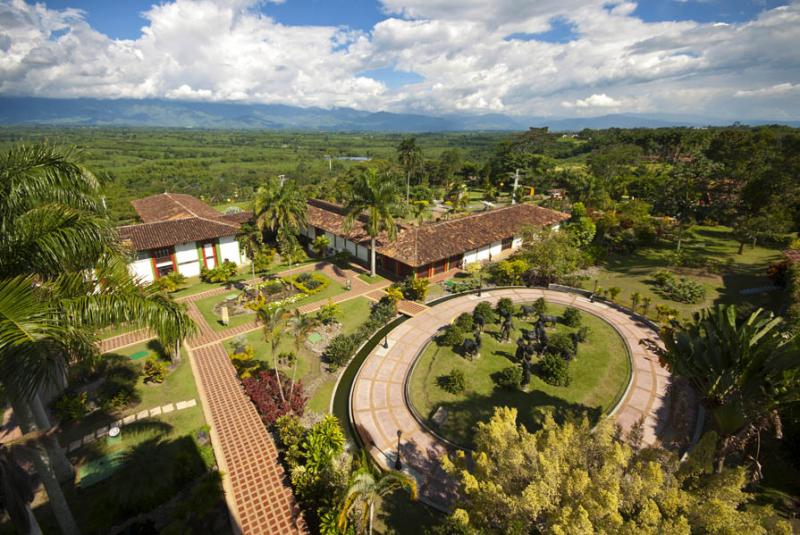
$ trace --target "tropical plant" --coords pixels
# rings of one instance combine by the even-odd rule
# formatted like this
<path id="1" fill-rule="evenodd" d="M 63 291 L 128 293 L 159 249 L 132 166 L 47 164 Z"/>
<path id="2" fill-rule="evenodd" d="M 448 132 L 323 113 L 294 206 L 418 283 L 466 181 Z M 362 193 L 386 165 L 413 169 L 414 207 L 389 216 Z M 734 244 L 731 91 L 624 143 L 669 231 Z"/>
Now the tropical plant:
<path id="1" fill-rule="evenodd" d="M 547 383 L 556 386 L 567 386 L 571 383 L 571 378 L 569 374 L 569 363 L 562 355 L 552 352 L 547 352 L 544 356 L 540 364 L 540 372 L 542 380 Z"/>
<path id="2" fill-rule="evenodd" d="M 143 368 L 144 382 L 147 383 L 151 382 L 154 383 L 162 383 L 166 377 L 167 367 L 165 363 L 156 355 L 152 353 L 145 361 Z"/>
<path id="3" fill-rule="evenodd" d="M 463 371 L 457 368 L 452 368 L 450 372 L 437 378 L 437 382 L 440 387 L 447 392 L 453 394 L 457 394 L 463 392 L 466 387 L 465 375 Z"/>
<path id="4" fill-rule="evenodd" d="M 283 374 L 277 371 L 273 374 L 263 371 L 242 380 L 245 392 L 249 396 L 259 413 L 263 422 L 270 427 L 278 417 L 291 413 L 302 417 L 304 411 L 306 400 L 302 383 L 298 381 L 290 393 L 289 388 L 289 382 Z"/>
<path id="5" fill-rule="evenodd" d="M 499 285 L 518 285 L 522 283 L 523 275 L 530 270 L 531 266 L 525 258 L 516 258 L 499 262 L 492 267 L 492 276 L 495 282 Z"/>
<path id="6" fill-rule="evenodd" d="M 502 317 L 509 317 L 513 316 L 515 309 L 512 299 L 505 297 L 507 298 L 501 298 L 497 303 L 495 309 L 498 315 Z"/>
<path id="7" fill-rule="evenodd" d="M 498 372 L 495 381 L 500 387 L 512 390 L 518 389 L 522 381 L 523 375 L 522 369 L 518 366 L 509 366 Z"/>
<path id="8" fill-rule="evenodd" d="M 647 344 L 675 376 L 686 378 L 702 398 L 703 403 L 712 416 L 722 440 L 717 455 L 717 471 L 721 472 L 727 455 L 743 449 L 762 432 L 772 427 L 780 438 L 781 430 L 779 408 L 800 401 L 800 365 L 793 347 L 794 336 L 782 330 L 782 320 L 759 309 L 743 320 L 737 320 L 736 307 L 732 305 L 719 305 L 693 314 L 692 321 L 682 326 L 665 328 L 661 334 L 664 348 L 651 339 Z"/>
<path id="9" fill-rule="evenodd" d="M 254 202 L 254 212 L 258 228 L 262 230 L 268 230 L 276 236 L 285 235 L 293 235 L 305 227 L 306 223 L 307 202 L 294 181 L 290 180 L 282 181 L 276 178 L 271 178 L 256 191 Z"/>
<path id="10" fill-rule="evenodd" d="M 451 324 L 444 329 L 438 339 L 439 344 L 452 347 L 459 347 L 464 341 L 465 336 L 463 331 L 455 324 Z"/>
<path id="11" fill-rule="evenodd" d="M 386 293 L 389 299 L 390 299 L 396 303 L 404 299 L 403 293 L 401 289 L 395 286 L 391 286 L 386 289 Z"/>
<path id="12" fill-rule="evenodd" d="M 205 267 L 201 268 L 200 278 L 205 282 L 212 283 L 228 283 L 238 274 L 238 268 L 236 264 L 228 260 L 225 260 L 216 267 L 209 269 Z"/>
<path id="13" fill-rule="evenodd" d="M 358 344 L 358 339 L 352 335 L 348 334 L 338 334 L 329 343 L 324 352 L 324 354 L 332 369 L 334 370 L 343 365 L 351 358 Z"/>
<path id="14" fill-rule="evenodd" d="M 608 289 L 608 291 L 611 301 L 616 301 L 617 296 L 618 297 L 622 290 L 618 287 L 612 287 Z"/>
<path id="15" fill-rule="evenodd" d="M 377 501 L 399 490 L 404 490 L 408 492 L 412 500 L 417 500 L 417 487 L 415 479 L 401 472 L 394 471 L 382 472 L 371 464 L 366 457 L 362 457 L 361 467 L 354 472 L 344 498 L 340 512 L 338 522 L 339 529 L 345 531 L 351 521 L 355 520 L 361 532 L 365 531 L 370 535 L 372 534 L 373 514 L 374 506 Z"/>
<path id="16" fill-rule="evenodd" d="M 408 137 L 403 139 L 397 148 L 398 159 L 406 175 L 406 205 L 408 205 L 410 200 L 410 190 L 411 178 L 415 171 L 420 168 L 423 160 L 421 149 L 417 145 L 414 137 Z"/>
<path id="17" fill-rule="evenodd" d="M 582 320 L 582 316 L 580 310 L 568 306 L 561 318 L 564 324 L 570 327 L 580 327 Z"/>
<path id="18" fill-rule="evenodd" d="M 316 236 L 310 245 L 311 250 L 320 257 L 324 257 L 326 254 L 330 245 L 330 239 L 326 235 L 323 234 Z"/>
<path id="19" fill-rule="evenodd" d="M 631 308 L 632 312 L 636 313 L 636 311 L 642 298 L 640 293 L 638 292 L 633 292 L 631 295 Z"/>
<path id="20" fill-rule="evenodd" d="M 344 208 L 346 214 L 345 221 L 345 228 L 349 230 L 355 222 L 363 217 L 364 230 L 370 238 L 370 272 L 373 278 L 376 274 L 376 241 L 379 234 L 384 231 L 389 240 L 394 240 L 398 234 L 393 214 L 396 203 L 396 191 L 392 181 L 380 178 L 375 169 L 369 169 L 358 175 L 352 186 L 350 197 Z"/>
<path id="21" fill-rule="evenodd" d="M 485 326 L 495 320 L 495 314 L 490 303 L 486 301 L 482 301 L 477 304 L 473 310 L 473 317 L 475 325 L 482 331 Z"/>
<path id="22" fill-rule="evenodd" d="M 273 361 L 273 367 L 275 375 L 275 379 L 279 386 L 277 390 L 283 402 L 285 403 L 283 388 L 281 384 L 281 375 L 279 371 L 279 363 L 277 359 L 277 350 L 284 332 L 282 322 L 287 310 L 280 307 L 276 308 L 262 307 L 257 312 L 257 319 L 263 323 L 262 331 L 264 339 L 270 346 L 270 355 Z"/>
<path id="23" fill-rule="evenodd" d="M 652 299 L 646 296 L 642 298 L 642 312 L 641 310 L 642 315 L 646 317 L 648 313 L 650 306 L 652 303 Z"/>
<path id="24" fill-rule="evenodd" d="M 464 332 L 471 332 L 474 328 L 474 319 L 472 315 L 466 312 L 464 312 L 457 317 L 454 321 L 454 325 L 456 326 Z"/>
<path id="25" fill-rule="evenodd" d="M 340 307 L 330 299 L 329 299 L 327 303 L 321 306 L 317 314 L 317 319 L 323 324 L 327 325 L 337 321 L 337 318 L 340 312 Z"/>

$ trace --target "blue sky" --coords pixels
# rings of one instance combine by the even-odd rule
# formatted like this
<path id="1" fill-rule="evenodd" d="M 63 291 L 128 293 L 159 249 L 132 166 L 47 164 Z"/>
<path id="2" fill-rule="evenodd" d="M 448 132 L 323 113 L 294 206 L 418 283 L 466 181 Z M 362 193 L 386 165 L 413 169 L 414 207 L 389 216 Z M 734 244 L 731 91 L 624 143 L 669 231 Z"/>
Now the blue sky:
<path id="1" fill-rule="evenodd" d="M 0 95 L 64 97 L 139 98 L 249 102 L 427 113 L 502 113 L 518 116 L 578 116 L 614 113 L 673 113 L 725 118 L 800 118 L 800 0 L 481 0 L 158 0 L 43 0 L 0 0 Z"/>

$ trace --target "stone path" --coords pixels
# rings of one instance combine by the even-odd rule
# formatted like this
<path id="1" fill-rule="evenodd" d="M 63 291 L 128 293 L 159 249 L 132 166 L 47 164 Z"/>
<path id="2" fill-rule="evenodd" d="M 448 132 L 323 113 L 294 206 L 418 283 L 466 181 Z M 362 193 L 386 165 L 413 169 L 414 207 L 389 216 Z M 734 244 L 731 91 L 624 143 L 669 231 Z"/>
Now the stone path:
<path id="1" fill-rule="evenodd" d="M 296 502 L 283 467 L 279 462 L 277 448 L 256 410 L 244 392 L 234 369 L 221 343 L 214 343 L 198 349 L 189 348 L 190 358 L 207 421 L 211 429 L 211 438 L 219 467 L 224 475 L 223 484 L 233 522 L 244 535 L 308 533 L 299 507 Z"/>
<path id="2" fill-rule="evenodd" d="M 111 427 L 122 427 L 135 422 L 197 406 L 197 402 L 194 398 L 190 400 L 182 401 L 173 404 L 171 403 L 166 405 L 140 411 L 129 415 L 108 425 L 101 427 L 79 439 L 71 442 L 68 447 L 68 451 L 72 452 L 83 446 L 93 443 L 97 439 L 107 436 L 108 432 Z"/>
<path id="3" fill-rule="evenodd" d="M 439 457 L 455 447 L 434 435 L 415 418 L 406 401 L 405 386 L 417 356 L 440 327 L 449 323 L 461 312 L 471 312 L 479 301 L 497 302 L 501 297 L 508 297 L 517 302 L 528 302 L 543 297 L 549 302 L 568 305 L 599 315 L 619 331 L 629 348 L 632 359 L 632 380 L 622 401 L 611 414 L 625 431 L 644 418 L 644 442 L 654 444 L 669 422 L 665 397 L 670 378 L 668 372 L 659 366 L 658 359 L 638 343 L 645 338 L 657 338 L 657 333 L 645 324 L 614 308 L 572 294 L 540 289 L 485 290 L 481 297 L 473 294 L 449 300 L 427 309 L 395 328 L 388 336 L 389 348 L 376 347 L 362 365 L 354 382 L 350 402 L 351 417 L 362 441 L 374 459 L 387 469 L 392 467 L 397 454 L 397 430 L 402 431 L 401 454 L 405 469 L 417 478 L 421 497 L 433 505 L 446 509 L 454 502 L 456 485 L 440 468 Z"/>

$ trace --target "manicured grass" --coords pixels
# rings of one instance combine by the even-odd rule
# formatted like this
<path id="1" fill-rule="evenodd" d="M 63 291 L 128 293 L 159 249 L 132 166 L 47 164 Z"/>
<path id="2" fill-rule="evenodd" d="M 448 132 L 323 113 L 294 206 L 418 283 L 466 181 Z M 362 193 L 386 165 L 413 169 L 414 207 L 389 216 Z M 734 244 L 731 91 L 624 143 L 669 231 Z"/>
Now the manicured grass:
<path id="1" fill-rule="evenodd" d="M 638 292 L 644 297 L 650 297 L 652 301 L 648 315 L 655 318 L 655 304 L 664 304 L 678 310 L 683 317 L 697 310 L 719 303 L 739 303 L 748 302 L 754 305 L 775 310 L 780 302 L 780 292 L 745 295 L 740 294 L 741 289 L 771 286 L 771 282 L 766 276 L 766 269 L 770 263 L 780 259 L 780 252 L 775 249 L 745 246 L 743 254 L 737 254 L 739 246 L 727 227 L 698 226 L 693 228 L 685 245 L 694 255 L 715 259 L 723 263 L 732 259 L 732 265 L 719 274 L 698 275 L 696 270 L 675 268 L 678 276 L 691 279 L 703 285 L 706 291 L 705 299 L 699 303 L 687 304 L 673 301 L 659 295 L 651 279 L 654 272 L 660 269 L 672 269 L 667 265 L 666 254 L 674 250 L 674 245 L 640 249 L 628 255 L 613 255 L 595 277 L 585 283 L 584 288 L 592 289 L 596 278 L 600 287 L 607 289 L 615 286 L 623 289 L 616 301 L 630 307 L 630 297 L 633 292 Z"/>
<path id="2" fill-rule="evenodd" d="M 373 277 L 367 273 L 358 274 L 358 278 L 367 283 L 372 284 L 380 282 L 387 281 L 387 279 L 377 274 Z"/>
<path id="3" fill-rule="evenodd" d="M 493 335 L 499 331 L 499 325 L 488 326 L 483 336 L 483 346 L 480 358 L 471 361 L 457 354 L 449 347 L 439 347 L 434 341 L 424 349 L 410 379 L 410 400 L 417 411 L 433 429 L 454 442 L 467 446 L 471 445 L 472 430 L 478 422 L 489 420 L 495 406 L 517 407 L 520 421 L 530 430 L 536 426 L 535 409 L 552 410 L 557 417 L 585 412 L 594 420 L 609 409 L 626 387 L 630 371 L 630 362 L 624 342 L 617 332 L 606 322 L 584 311 L 582 324 L 591 328 L 588 340 L 580 345 L 577 357 L 570 364 L 571 385 L 564 387 L 548 385 L 536 375 L 537 358 L 534 359 L 531 381 L 526 390 L 509 390 L 498 387 L 491 376 L 509 366 L 520 366 L 513 360 L 520 327 L 530 329 L 532 323 L 515 318 L 515 327 L 510 343 L 499 343 Z M 466 380 L 466 389 L 458 394 L 449 394 L 437 384 L 438 377 L 449 375 L 453 368 L 463 370 Z M 429 419 L 440 405 L 448 411 L 447 420 L 439 427 Z M 550 304 L 547 313 L 561 315 L 565 307 Z M 560 323 L 554 330 L 561 332 L 573 331 Z"/>
<path id="4" fill-rule="evenodd" d="M 293 351 L 298 358 L 295 374 L 296 380 L 302 380 L 305 385 L 314 385 L 314 390 L 305 392 L 309 396 L 308 409 L 317 412 L 328 412 L 336 375 L 324 372 L 321 364 L 320 357 L 301 344 L 298 349 L 290 332 L 286 331 L 277 349 L 278 353 Z M 342 333 L 352 333 L 368 318 L 372 302 L 362 296 L 338 304 L 339 309 L 338 320 L 342 325 Z M 256 330 L 240 338 L 245 344 L 252 347 L 257 358 L 273 365 L 270 345 L 264 341 L 262 330 Z M 224 343 L 227 351 L 232 352 L 239 339 L 232 339 Z M 292 370 L 282 370 L 291 376 Z"/>
<path id="5" fill-rule="evenodd" d="M 232 288 L 230 294 L 217 295 L 197 300 L 195 303 L 206 322 L 213 330 L 218 331 L 237 326 L 250 322 L 251 323 L 255 321 L 256 316 L 255 312 L 248 311 L 247 313 L 237 315 L 229 316 L 229 322 L 227 326 L 222 324 L 221 320 L 221 316 L 217 315 L 213 310 L 216 304 L 226 299 L 228 295 L 236 294 L 240 292 Z"/>

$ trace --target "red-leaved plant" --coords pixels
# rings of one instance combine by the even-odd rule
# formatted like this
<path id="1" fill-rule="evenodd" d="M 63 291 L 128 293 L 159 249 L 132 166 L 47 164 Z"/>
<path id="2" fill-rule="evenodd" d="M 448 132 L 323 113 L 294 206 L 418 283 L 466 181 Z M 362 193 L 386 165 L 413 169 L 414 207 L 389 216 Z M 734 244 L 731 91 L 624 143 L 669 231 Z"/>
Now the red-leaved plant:
<path id="1" fill-rule="evenodd" d="M 298 416 L 303 416 L 306 400 L 302 383 L 297 381 L 292 388 L 290 379 L 282 373 L 280 383 L 276 380 L 275 371 L 261 371 L 257 375 L 242 380 L 245 390 L 261 416 L 263 422 L 267 425 L 271 425 L 281 416 L 292 413 Z"/>

